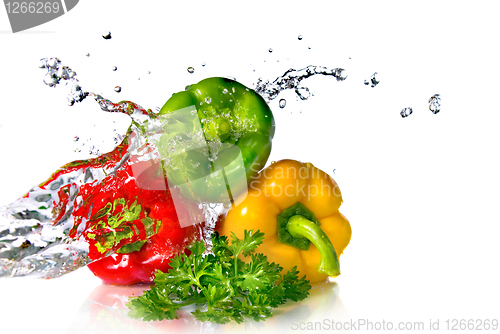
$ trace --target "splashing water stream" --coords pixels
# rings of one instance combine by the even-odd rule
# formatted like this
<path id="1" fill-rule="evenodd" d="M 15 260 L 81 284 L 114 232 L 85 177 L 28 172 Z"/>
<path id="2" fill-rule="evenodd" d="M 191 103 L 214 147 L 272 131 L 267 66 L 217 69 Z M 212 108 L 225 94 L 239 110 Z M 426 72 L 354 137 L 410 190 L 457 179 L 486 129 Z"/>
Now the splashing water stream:
<path id="1" fill-rule="evenodd" d="M 262 96 L 269 102 L 277 97 L 279 93 L 287 89 L 294 89 L 297 95 L 303 100 L 307 99 L 309 96 L 309 89 L 306 87 L 299 87 L 299 85 L 303 80 L 315 75 L 333 76 L 338 81 L 343 81 L 348 77 L 343 68 L 337 68 L 329 69 L 325 67 L 311 65 L 299 70 L 290 69 L 281 76 L 271 82 L 268 80 L 259 79 L 254 90 Z"/>

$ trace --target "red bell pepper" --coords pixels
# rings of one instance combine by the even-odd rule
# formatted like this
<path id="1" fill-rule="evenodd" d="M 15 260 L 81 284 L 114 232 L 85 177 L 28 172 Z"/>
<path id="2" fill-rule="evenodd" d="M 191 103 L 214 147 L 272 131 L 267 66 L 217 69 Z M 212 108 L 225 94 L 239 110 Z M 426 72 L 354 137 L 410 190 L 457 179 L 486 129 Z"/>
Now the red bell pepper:
<path id="1" fill-rule="evenodd" d="M 136 178 L 133 174 L 130 165 L 103 179 L 99 186 L 93 185 L 83 186 L 81 190 L 84 194 L 88 190 L 83 204 L 74 215 L 81 217 L 88 211 L 91 224 L 84 233 L 90 244 L 89 254 L 90 258 L 99 258 L 100 253 L 104 253 L 112 249 L 112 246 L 125 244 L 113 254 L 88 264 L 89 269 L 106 284 L 128 285 L 140 282 L 153 282 L 155 270 L 169 271 L 168 261 L 174 256 L 184 251 L 189 244 L 200 239 L 202 235 L 201 224 L 184 227 L 180 226 L 177 211 L 182 210 L 189 210 L 189 203 L 183 203 L 184 208 L 179 208 L 179 202 L 174 206 L 170 190 L 149 190 L 161 188 L 157 183 L 166 183 L 164 175 L 157 175 L 158 167 L 152 166 Z M 135 226 L 141 226 L 140 232 L 155 229 L 157 233 L 146 239 L 146 235 L 142 236 L 138 242 L 126 244 L 130 233 L 134 233 Z"/>

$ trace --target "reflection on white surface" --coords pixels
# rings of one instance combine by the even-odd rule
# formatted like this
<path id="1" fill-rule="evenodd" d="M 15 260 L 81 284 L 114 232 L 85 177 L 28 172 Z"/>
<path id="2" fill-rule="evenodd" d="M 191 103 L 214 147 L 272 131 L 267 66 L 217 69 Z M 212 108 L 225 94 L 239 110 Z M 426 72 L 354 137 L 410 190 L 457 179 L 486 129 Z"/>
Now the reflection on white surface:
<path id="1" fill-rule="evenodd" d="M 137 296 L 150 286 L 143 285 L 124 287 L 101 284 L 97 286 L 80 308 L 73 324 L 68 330 L 67 334 L 93 333 L 91 334 L 104 333 L 108 334 L 117 333 L 237 333 L 277 333 L 296 333 L 309 332 L 319 333 L 332 331 L 331 322 L 345 322 L 350 320 L 349 314 L 339 297 L 339 285 L 335 283 L 328 283 L 312 289 L 308 298 L 301 302 L 295 303 L 291 302 L 274 310 L 274 316 L 262 322 L 258 322 L 248 319 L 242 324 L 232 323 L 221 325 L 195 320 L 190 313 L 190 309 L 184 310 L 178 319 L 170 321 L 150 322 L 133 319 L 127 316 L 129 310 L 125 305 L 130 296 Z M 348 331 L 339 331 L 335 330 L 336 333 L 347 333 Z"/>

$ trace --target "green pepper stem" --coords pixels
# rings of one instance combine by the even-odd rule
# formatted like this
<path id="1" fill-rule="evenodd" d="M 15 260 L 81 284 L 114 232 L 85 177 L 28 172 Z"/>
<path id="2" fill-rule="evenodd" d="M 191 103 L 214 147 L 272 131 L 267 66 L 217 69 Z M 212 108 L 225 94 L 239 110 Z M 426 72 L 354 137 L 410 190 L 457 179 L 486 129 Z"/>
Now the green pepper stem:
<path id="1" fill-rule="evenodd" d="M 295 215 L 289 218 L 286 228 L 290 235 L 295 238 L 305 238 L 312 242 L 318 250 L 321 256 L 320 262 L 317 267 L 318 272 L 334 277 L 340 275 L 340 264 L 335 250 L 330 240 L 323 230 L 316 224 L 300 215 Z"/>

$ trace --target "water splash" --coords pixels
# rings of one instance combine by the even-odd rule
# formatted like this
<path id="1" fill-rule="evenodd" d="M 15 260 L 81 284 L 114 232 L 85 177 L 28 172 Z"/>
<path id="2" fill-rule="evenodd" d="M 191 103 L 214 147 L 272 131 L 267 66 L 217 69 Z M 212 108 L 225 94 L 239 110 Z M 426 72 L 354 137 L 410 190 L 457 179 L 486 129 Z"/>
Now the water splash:
<path id="1" fill-rule="evenodd" d="M 69 163 L 59 169 L 46 181 L 32 188 L 27 194 L 5 207 L 0 207 L 0 277 L 31 276 L 42 278 L 55 278 L 84 266 L 100 257 L 91 256 L 92 244 L 89 229 L 100 203 L 87 200 L 102 187 L 109 187 L 119 191 L 123 173 L 128 173 L 127 180 L 134 176 L 131 172 L 135 165 L 147 162 L 154 158 L 151 154 L 151 146 L 146 143 L 152 138 L 151 133 L 159 133 L 163 125 L 157 115 L 130 101 L 115 103 L 95 93 L 88 94 L 96 100 L 102 111 L 123 113 L 131 117 L 132 121 L 125 138 L 110 152 L 93 159 Z M 218 206 L 209 206 L 205 203 L 201 203 L 200 208 L 205 227 L 198 226 L 199 235 L 208 238 L 212 231 L 219 216 L 225 209 Z M 113 249 L 101 256 L 109 255 L 117 249 Z M 132 243 L 140 234 L 127 241 Z"/>
<path id="2" fill-rule="evenodd" d="M 134 120 L 132 121 L 139 123 L 144 121 L 144 117 L 139 117 L 139 115 L 152 115 L 151 110 L 145 110 L 141 107 L 129 101 L 123 101 L 119 103 L 114 103 L 98 94 L 92 92 L 84 91 L 76 76 L 76 72 L 67 66 L 63 65 L 60 59 L 56 58 L 44 58 L 40 60 L 39 68 L 47 68 L 48 71 L 44 78 L 44 82 L 50 87 L 55 87 L 65 81 L 67 85 L 71 85 L 71 90 L 67 97 L 70 105 L 74 105 L 74 103 L 81 102 L 88 97 L 94 98 L 99 105 L 102 111 L 109 112 L 118 112 L 127 114 Z M 121 92 L 122 88 L 121 86 L 117 86 L 113 89 L 117 92 Z M 51 84 L 47 83 L 48 80 Z"/>
<path id="3" fill-rule="evenodd" d="M 307 99 L 311 94 L 307 95 L 310 89 L 303 87 L 299 87 L 299 85 L 303 80 L 315 75 L 333 76 L 338 81 L 344 81 L 347 77 L 346 71 L 341 68 L 336 68 L 330 69 L 323 67 L 311 65 L 299 70 L 290 69 L 281 76 L 277 78 L 272 82 L 268 80 L 265 81 L 259 78 L 254 90 L 262 96 L 269 102 L 277 97 L 279 93 L 287 89 L 294 89 L 297 95 L 303 100 Z"/>
<path id="4" fill-rule="evenodd" d="M 72 106 L 76 102 L 81 102 L 87 97 L 88 93 L 83 91 L 76 76 L 77 76 L 76 72 L 69 67 L 62 64 L 61 60 L 57 58 L 41 58 L 39 68 L 46 69 L 48 70 L 43 80 L 44 83 L 50 87 L 55 87 L 63 82 L 67 85 L 71 86 L 70 92 L 67 97 L 68 105 Z"/>
<path id="5" fill-rule="evenodd" d="M 429 104 L 429 110 L 435 114 L 437 114 L 441 109 L 441 101 L 440 94 L 435 94 L 430 98 L 428 102 Z"/>
<path id="6" fill-rule="evenodd" d="M 409 116 L 411 113 L 412 115 L 412 108 L 408 107 L 407 107 L 403 109 L 400 113 L 403 118 L 405 118 Z"/>

